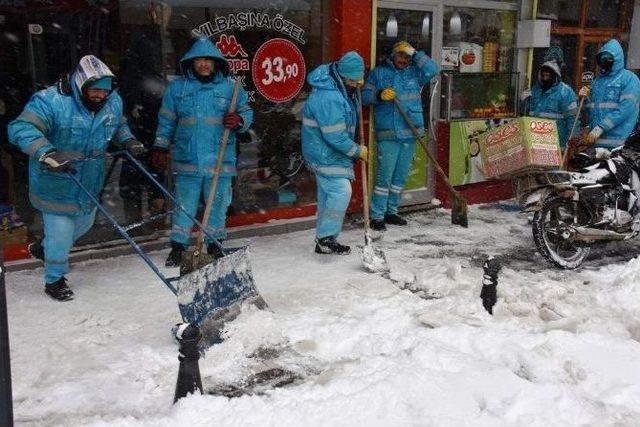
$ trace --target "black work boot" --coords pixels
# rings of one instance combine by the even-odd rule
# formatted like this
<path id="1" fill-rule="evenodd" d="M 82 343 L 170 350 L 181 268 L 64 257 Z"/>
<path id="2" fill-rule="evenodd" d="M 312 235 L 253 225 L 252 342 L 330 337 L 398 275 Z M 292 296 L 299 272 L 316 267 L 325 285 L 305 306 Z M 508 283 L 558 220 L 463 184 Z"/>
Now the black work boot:
<path id="1" fill-rule="evenodd" d="M 40 239 L 33 242 L 28 245 L 28 250 L 31 256 L 44 262 L 44 248 L 42 244 L 42 240 Z"/>
<path id="2" fill-rule="evenodd" d="M 346 245 L 339 244 L 333 236 L 328 236 L 323 238 L 316 240 L 315 252 L 319 254 L 333 254 L 346 255 L 350 253 L 350 247 Z"/>
<path id="3" fill-rule="evenodd" d="M 407 225 L 407 221 L 403 218 L 397 214 L 386 214 L 384 217 L 384 222 L 390 224 L 402 226 Z"/>
<path id="4" fill-rule="evenodd" d="M 74 296 L 73 292 L 66 283 L 66 277 L 62 277 L 55 282 L 51 283 L 47 283 L 45 286 L 45 293 L 53 299 L 62 302 L 72 300 Z"/>
<path id="5" fill-rule="evenodd" d="M 213 243 L 209 243 L 207 246 L 207 253 L 212 256 L 216 259 L 222 258 L 224 255 L 222 248 L 217 245 Z M 222 243 L 222 240 L 219 240 L 219 243 Z"/>
<path id="6" fill-rule="evenodd" d="M 371 219 L 369 225 L 372 230 L 379 231 L 386 231 L 386 227 L 384 221 L 381 219 Z"/>
<path id="7" fill-rule="evenodd" d="M 183 254 L 186 249 L 183 244 L 177 242 L 171 241 L 171 250 L 166 260 L 165 265 L 167 267 L 175 267 L 180 266 Z"/>

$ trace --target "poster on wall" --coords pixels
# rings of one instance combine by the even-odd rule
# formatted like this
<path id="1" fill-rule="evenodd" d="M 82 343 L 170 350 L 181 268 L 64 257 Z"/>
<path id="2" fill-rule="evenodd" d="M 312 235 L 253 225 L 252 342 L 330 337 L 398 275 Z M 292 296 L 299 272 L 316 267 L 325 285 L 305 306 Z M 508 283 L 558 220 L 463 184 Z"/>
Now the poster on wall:
<path id="1" fill-rule="evenodd" d="M 306 76 L 305 58 L 294 41 L 301 45 L 306 44 L 305 32 L 300 26 L 278 14 L 274 15 L 258 12 L 238 12 L 218 17 L 193 29 L 191 34 L 195 37 L 209 37 L 226 58 L 232 72 L 240 79 L 243 86 L 248 93 L 250 101 L 256 101 L 256 94 L 273 103 L 284 103 L 294 98 L 303 86 Z M 291 39 L 273 38 L 263 43 L 256 48 L 254 36 L 249 46 L 256 51 L 252 58 L 245 48 L 238 32 L 245 32 L 249 37 L 251 30 L 276 32 L 285 35 Z M 256 91 L 248 86 L 250 76 L 252 84 Z"/>
<path id="2" fill-rule="evenodd" d="M 449 160 L 449 178 L 453 186 L 472 184 L 488 180 L 485 176 L 483 169 L 479 137 L 484 132 L 507 122 L 509 120 L 503 119 L 498 120 L 487 120 L 455 121 L 450 123 Z"/>
<path id="3" fill-rule="evenodd" d="M 296 96 L 304 84 L 306 73 L 304 57 L 296 45 L 286 39 L 276 38 L 263 43 L 258 49 L 253 59 L 252 74 L 254 84 L 259 93 L 271 102 L 279 103 L 288 101 Z"/>
<path id="4" fill-rule="evenodd" d="M 447 69 L 452 69 L 458 67 L 459 63 L 459 47 L 442 47 L 441 52 L 441 64 L 442 68 Z"/>

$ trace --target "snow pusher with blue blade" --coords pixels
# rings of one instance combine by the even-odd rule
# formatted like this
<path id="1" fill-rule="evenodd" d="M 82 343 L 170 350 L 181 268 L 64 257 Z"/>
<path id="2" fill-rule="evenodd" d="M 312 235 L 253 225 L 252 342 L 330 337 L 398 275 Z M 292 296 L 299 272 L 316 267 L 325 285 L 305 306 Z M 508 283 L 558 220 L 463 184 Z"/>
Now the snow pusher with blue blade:
<path id="1" fill-rule="evenodd" d="M 158 215 L 127 227 L 122 227 L 100 202 L 73 173 L 67 175 L 87 196 L 127 242 L 177 298 L 180 311 L 183 321 L 198 326 L 202 333 L 201 349 L 206 349 L 211 345 L 222 341 L 221 334 L 224 323 L 233 320 L 240 312 L 243 304 L 251 304 L 260 309 L 266 308 L 267 304 L 260 295 L 254 281 L 250 263 L 248 247 L 224 249 L 222 257 L 188 273 L 183 271 L 179 276 L 170 278 L 165 276 L 127 232 L 133 228 L 144 225 L 148 222 L 158 220 Z M 172 202 L 174 207 L 189 217 L 204 233 L 210 242 L 223 249 L 221 244 L 207 232 L 202 223 L 188 213 L 168 190 L 153 177 L 138 160 L 126 151 L 120 151 L 112 154 L 130 162 Z M 103 158 L 88 158 L 82 161 L 104 161 Z M 168 212 L 163 217 L 172 213 Z"/>

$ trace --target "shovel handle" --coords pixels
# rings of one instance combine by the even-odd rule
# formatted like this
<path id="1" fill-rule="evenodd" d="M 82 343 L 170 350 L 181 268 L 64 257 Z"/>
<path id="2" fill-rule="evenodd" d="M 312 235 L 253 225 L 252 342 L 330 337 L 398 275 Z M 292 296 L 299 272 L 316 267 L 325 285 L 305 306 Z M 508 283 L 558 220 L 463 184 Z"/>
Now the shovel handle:
<path id="1" fill-rule="evenodd" d="M 223 162 L 228 140 L 231 130 L 225 127 L 223 133 L 217 157 L 213 175 L 202 221 L 203 227 L 207 227 L 212 208 L 213 203 L 217 189 L 219 177 Z M 229 107 L 228 113 L 235 113 L 240 83 L 240 79 L 235 79 L 232 96 Z M 197 239 L 195 254 L 199 254 L 201 252 L 205 236 L 204 229 L 200 229 Z M 216 240 L 213 242 L 222 250 L 222 245 Z"/>
<path id="2" fill-rule="evenodd" d="M 365 235 L 369 235 L 369 208 L 368 185 L 368 174 L 367 161 L 360 159 L 361 167 L 362 194 L 363 200 L 363 212 Z M 364 128 L 362 106 L 362 96 L 360 87 L 357 87 L 357 93 L 358 103 L 357 107 L 358 111 L 359 145 L 364 146 L 365 145 L 364 134 Z"/>
<path id="3" fill-rule="evenodd" d="M 567 145 L 563 154 L 562 163 L 562 168 L 566 170 L 568 165 L 567 164 L 569 159 L 568 156 L 570 149 L 571 141 L 578 121 L 585 101 L 585 97 L 581 97 L 577 112 L 567 141 Z"/>
<path id="4" fill-rule="evenodd" d="M 394 98 L 393 101 L 397 110 L 403 118 L 409 127 L 414 135 L 418 140 L 429 159 L 433 164 L 447 186 L 451 193 L 453 193 L 456 198 L 461 198 L 450 182 L 447 175 L 434 157 L 430 152 L 423 139 L 419 132 L 409 117 L 404 109 L 396 98 Z"/>

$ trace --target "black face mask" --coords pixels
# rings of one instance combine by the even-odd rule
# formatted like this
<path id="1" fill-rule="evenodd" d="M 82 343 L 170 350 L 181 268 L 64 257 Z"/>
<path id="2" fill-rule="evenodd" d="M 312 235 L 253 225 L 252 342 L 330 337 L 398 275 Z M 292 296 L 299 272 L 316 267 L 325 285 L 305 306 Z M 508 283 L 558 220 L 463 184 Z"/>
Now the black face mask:
<path id="1" fill-rule="evenodd" d="M 596 60 L 597 64 L 599 65 L 600 69 L 599 71 L 601 75 L 608 75 L 612 70 L 614 63 L 614 59 L 612 55 L 608 52 L 602 52 L 597 55 Z"/>

